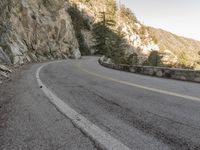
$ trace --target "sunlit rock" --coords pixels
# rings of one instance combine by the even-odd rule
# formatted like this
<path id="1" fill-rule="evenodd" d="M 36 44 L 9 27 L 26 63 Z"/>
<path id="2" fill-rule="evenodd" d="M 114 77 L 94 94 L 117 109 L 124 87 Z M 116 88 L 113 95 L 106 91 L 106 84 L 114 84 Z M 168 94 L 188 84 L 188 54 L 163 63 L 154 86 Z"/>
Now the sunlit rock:
<path id="1" fill-rule="evenodd" d="M 13 64 L 21 64 L 32 61 L 40 61 L 53 58 L 65 58 L 70 55 L 74 55 L 75 58 L 80 58 L 79 46 L 75 36 L 74 30 L 72 24 L 71 18 L 68 14 L 66 10 L 68 3 L 64 0 L 11 0 L 2 0 L 0 4 L 0 9 L 3 11 L 0 14 L 0 45 L 1 49 L 0 56 L 0 60 L 9 63 L 9 59 Z"/>

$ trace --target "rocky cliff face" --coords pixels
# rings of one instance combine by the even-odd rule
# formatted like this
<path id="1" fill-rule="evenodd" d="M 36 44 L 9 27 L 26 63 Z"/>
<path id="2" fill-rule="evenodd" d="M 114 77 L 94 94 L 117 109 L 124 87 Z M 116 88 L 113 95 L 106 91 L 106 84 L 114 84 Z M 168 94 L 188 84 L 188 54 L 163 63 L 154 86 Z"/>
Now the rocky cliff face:
<path id="1" fill-rule="evenodd" d="M 152 51 L 159 51 L 160 49 L 153 38 L 150 33 L 144 25 L 140 23 L 134 15 L 133 13 L 132 16 L 129 15 L 133 12 L 128 12 L 131 11 L 123 6 L 121 6 L 117 13 L 117 28 L 120 28 L 125 36 L 125 38 L 128 44 L 127 51 L 128 54 L 136 53 L 139 57 L 141 62 L 143 62 L 149 55 Z M 125 11 L 127 12 L 124 12 Z"/>
<path id="2" fill-rule="evenodd" d="M 117 30 L 122 32 L 124 36 L 126 42 L 124 48 L 125 46 L 126 55 L 130 56 L 135 53 L 137 54 L 140 65 L 147 61 L 149 56 L 152 51 L 159 51 L 158 53 L 161 58 L 161 64 L 164 66 L 169 66 L 174 67 L 200 69 L 200 42 L 190 39 L 181 37 L 160 29 L 158 29 L 146 26 L 139 22 L 134 14 L 130 9 L 125 8 L 125 6 L 120 6 L 115 11 L 115 15 L 111 16 L 115 19 L 116 23 L 112 30 L 114 32 Z M 85 40 L 86 44 L 89 48 L 91 50 L 95 44 L 95 37 L 93 33 L 92 33 L 94 25 L 102 21 L 102 12 L 108 12 L 111 5 L 118 2 L 115 0 L 70 0 L 71 4 L 76 6 L 76 7 L 82 15 L 83 23 L 87 22 L 87 28 L 83 28 L 82 34 Z M 92 50 L 92 53 L 96 51 Z M 146 65 L 148 64 L 144 63 Z"/>
<path id="3" fill-rule="evenodd" d="M 21 64 L 32 61 L 40 61 L 48 59 L 57 58 L 64 58 L 70 56 L 76 58 L 80 58 L 79 45 L 75 36 L 72 24 L 71 19 L 66 10 L 68 6 L 67 2 L 64 0 L 1 0 L 0 3 L 0 63 L 15 64 Z"/>
<path id="4" fill-rule="evenodd" d="M 124 37 L 126 41 L 126 54 L 129 55 L 135 53 L 139 56 L 141 64 L 144 60 L 145 60 L 152 51 L 159 51 L 159 47 L 151 36 L 149 32 L 146 27 L 139 22 L 136 17 L 134 18 L 129 18 L 129 14 L 124 14 L 123 10 L 127 8 L 123 7 L 121 9 L 117 9 L 115 13 L 115 19 L 116 23 L 115 27 L 112 28 L 113 31 L 120 30 L 124 36 Z M 88 23 L 90 25 L 90 29 L 92 29 L 94 24 L 98 23 L 99 22 L 103 20 L 100 17 L 102 13 L 103 12 L 108 10 L 110 6 L 109 3 L 113 2 L 111 1 L 113 0 L 91 0 L 87 1 L 83 0 L 70 0 L 71 4 L 76 6 L 77 8 L 81 13 L 83 17 Z M 92 39 L 89 39 L 90 43 L 88 47 L 93 47 L 91 46 L 96 45 L 91 43 Z M 86 41 L 87 43 L 87 38 Z"/>

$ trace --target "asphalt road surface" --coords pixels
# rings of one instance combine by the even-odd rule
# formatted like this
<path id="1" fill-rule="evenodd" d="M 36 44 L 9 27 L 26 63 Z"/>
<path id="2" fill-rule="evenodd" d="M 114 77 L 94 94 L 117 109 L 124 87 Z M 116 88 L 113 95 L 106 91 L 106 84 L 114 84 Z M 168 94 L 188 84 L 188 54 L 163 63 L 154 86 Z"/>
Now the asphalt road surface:
<path id="1" fill-rule="evenodd" d="M 27 65 L 18 72 L 8 81 L 0 85 L 0 149 L 3 150 L 33 150 L 71 150 L 110 149 L 114 149 L 153 150 L 165 150 L 169 149 L 178 150 L 200 150 L 200 84 L 159 78 L 128 73 L 110 69 L 100 66 L 97 61 L 98 57 L 84 57 L 80 60 L 68 60 L 39 64 L 33 64 Z"/>

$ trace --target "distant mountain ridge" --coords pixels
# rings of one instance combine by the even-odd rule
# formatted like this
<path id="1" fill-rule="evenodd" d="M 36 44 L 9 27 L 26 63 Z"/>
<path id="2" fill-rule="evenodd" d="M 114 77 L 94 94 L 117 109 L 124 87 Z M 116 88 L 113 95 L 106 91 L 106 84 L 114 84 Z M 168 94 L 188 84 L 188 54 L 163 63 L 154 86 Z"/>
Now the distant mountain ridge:
<path id="1" fill-rule="evenodd" d="M 183 37 L 164 30 L 151 27 L 148 27 L 148 29 L 151 35 L 155 37 L 157 39 L 157 43 L 159 46 L 160 47 L 160 51 L 169 50 L 173 53 L 179 58 L 181 55 L 185 57 L 185 61 L 186 65 L 197 67 L 199 67 L 198 63 L 200 60 L 199 51 L 200 53 L 200 41 L 189 38 Z"/>

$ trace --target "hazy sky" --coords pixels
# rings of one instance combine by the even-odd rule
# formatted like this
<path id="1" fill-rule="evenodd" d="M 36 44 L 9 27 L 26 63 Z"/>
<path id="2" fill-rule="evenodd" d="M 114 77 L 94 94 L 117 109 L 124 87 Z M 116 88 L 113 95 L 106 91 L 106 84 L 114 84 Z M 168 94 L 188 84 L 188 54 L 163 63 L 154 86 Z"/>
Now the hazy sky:
<path id="1" fill-rule="evenodd" d="M 200 40 L 200 0 L 121 0 L 121 3 L 125 4 L 128 7 L 132 9 L 140 21 L 141 22 L 147 25 L 164 29 L 172 32 L 176 34 L 195 39 Z"/>

